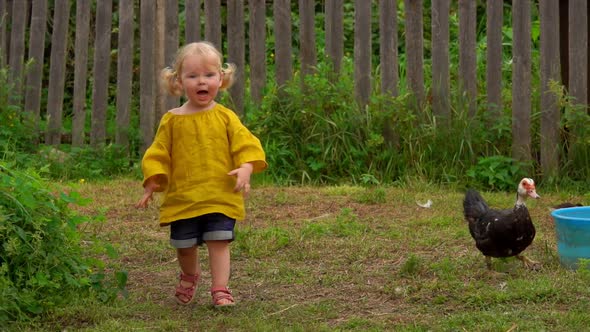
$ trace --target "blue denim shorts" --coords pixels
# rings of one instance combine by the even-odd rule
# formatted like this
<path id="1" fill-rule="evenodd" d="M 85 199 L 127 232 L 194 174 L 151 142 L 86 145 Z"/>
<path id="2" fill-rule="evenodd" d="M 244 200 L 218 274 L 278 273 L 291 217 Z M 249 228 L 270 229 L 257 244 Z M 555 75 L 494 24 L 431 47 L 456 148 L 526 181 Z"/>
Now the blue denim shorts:
<path id="1" fill-rule="evenodd" d="M 235 237 L 234 230 L 236 220 L 228 217 L 221 213 L 212 213 L 192 218 L 179 220 L 171 222 L 170 244 L 175 248 L 189 248 L 198 245 L 202 245 L 204 242 L 220 240 L 233 241 Z"/>

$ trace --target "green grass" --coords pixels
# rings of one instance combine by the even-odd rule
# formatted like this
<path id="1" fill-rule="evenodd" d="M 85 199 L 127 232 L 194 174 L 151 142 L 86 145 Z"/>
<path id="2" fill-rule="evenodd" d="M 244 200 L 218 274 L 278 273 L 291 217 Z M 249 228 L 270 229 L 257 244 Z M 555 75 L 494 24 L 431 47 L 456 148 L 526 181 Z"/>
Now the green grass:
<path id="1" fill-rule="evenodd" d="M 539 191 L 543 198 L 528 204 L 537 228 L 537 238 L 525 253 L 544 264 L 540 271 L 527 271 L 517 259 L 493 260 L 494 271 L 487 271 L 482 255 L 476 250 L 462 217 L 462 192 L 455 190 L 418 183 L 395 187 L 378 186 L 370 188 L 347 186 L 321 187 L 261 187 L 254 189 L 247 203 L 248 218 L 237 226 L 237 240 L 232 245 L 232 277 L 230 283 L 238 304 L 230 310 L 214 310 L 207 291 L 210 280 L 206 250 L 201 250 L 204 274 L 193 305 L 186 307 L 176 305 L 172 297 L 178 271 L 174 251 L 168 246 L 168 229 L 157 226 L 157 209 L 155 205 L 145 210 L 135 210 L 132 206 L 141 194 L 140 182 L 133 180 L 115 180 L 107 182 L 75 184 L 76 190 L 94 199 L 94 208 L 86 207 L 84 212 L 91 214 L 101 209 L 107 220 L 100 227 L 83 230 L 109 240 L 121 252 L 118 264 L 129 272 L 128 297 L 107 305 L 83 299 L 30 321 L 7 326 L 8 331 L 263 331 L 486 331 L 585 331 L 590 321 L 590 271 L 571 271 L 560 267 L 557 256 L 553 223 L 548 208 L 566 199 L 588 204 L 588 196 Z M 513 204 L 514 193 L 482 193 L 492 206 L 507 207 Z M 415 202 L 434 201 L 431 208 L 420 208 Z"/>

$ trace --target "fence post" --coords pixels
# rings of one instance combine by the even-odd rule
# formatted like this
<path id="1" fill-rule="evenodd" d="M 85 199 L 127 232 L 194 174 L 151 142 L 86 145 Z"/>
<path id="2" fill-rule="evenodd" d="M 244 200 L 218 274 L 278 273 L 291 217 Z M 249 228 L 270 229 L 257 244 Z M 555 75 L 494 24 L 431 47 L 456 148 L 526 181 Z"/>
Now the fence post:
<path id="1" fill-rule="evenodd" d="M 450 65 L 449 60 L 449 16 L 450 0 L 441 0 L 432 3 L 432 60 L 432 84 L 431 88 L 432 94 L 432 102 L 433 114 L 441 118 L 445 124 L 450 124 L 451 111 L 450 106 L 450 84 L 449 69 Z"/>
<path id="2" fill-rule="evenodd" d="M 110 69 L 111 35 L 112 9 L 112 0 L 98 0 L 96 7 L 96 31 L 93 68 L 94 78 L 92 100 L 93 104 L 91 118 L 91 129 L 90 142 L 92 146 L 97 146 L 105 143 L 106 137 L 106 117 L 108 105 L 108 90 Z"/>
<path id="3" fill-rule="evenodd" d="M 186 44 L 197 41 L 201 40 L 201 27 L 200 20 L 201 0 L 185 0 L 185 16 L 186 14 L 185 23 L 185 34 Z"/>
<path id="4" fill-rule="evenodd" d="M 487 108 L 489 113 L 489 123 L 495 123 L 502 115 L 502 37 L 503 15 L 503 0 L 487 0 L 486 5 L 486 35 L 487 39 L 486 60 L 486 78 Z"/>
<path id="5" fill-rule="evenodd" d="M 223 53 L 223 48 L 221 36 L 221 19 L 220 0 L 204 0 L 205 22 L 205 39 L 209 41 L 217 47 L 219 51 Z"/>
<path id="6" fill-rule="evenodd" d="M 250 21 L 249 34 L 250 76 L 250 87 L 251 97 L 255 104 L 260 105 L 263 98 L 263 90 L 266 84 L 266 5 L 265 0 L 249 0 Z"/>
<path id="7" fill-rule="evenodd" d="M 48 92 L 47 103 L 47 128 L 45 140 L 45 144 L 58 145 L 61 141 L 61 136 L 63 105 L 65 74 L 65 67 L 69 17 L 70 5 L 68 0 L 56 0 L 55 5 L 53 22 L 54 22 L 52 34 L 51 49 L 50 68 Z"/>
<path id="8" fill-rule="evenodd" d="M 398 55 L 397 2 L 396 0 L 383 0 L 379 2 L 380 60 L 381 92 L 384 95 L 394 97 L 398 95 L 398 84 L 399 80 L 398 67 Z M 399 134 L 394 131 L 393 116 L 390 116 L 385 120 L 382 132 L 385 142 L 391 146 L 399 146 Z M 383 106 L 383 112 L 393 113 L 392 105 L 389 102 Z"/>
<path id="9" fill-rule="evenodd" d="M 158 123 L 166 111 L 165 106 L 166 96 L 160 87 L 159 82 L 159 74 L 162 68 L 164 68 L 165 63 L 164 56 L 166 47 L 166 43 L 165 41 L 167 33 L 166 28 L 166 0 L 156 0 L 156 5 L 155 12 L 156 12 L 154 49 L 155 51 L 154 57 L 155 57 L 154 65 L 155 81 L 155 123 Z"/>
<path id="10" fill-rule="evenodd" d="M 475 116 L 477 109 L 476 98 L 477 100 L 477 74 L 476 51 L 476 2 L 472 0 L 459 0 L 459 34 L 460 54 L 459 58 L 460 76 L 460 82 L 461 90 L 465 92 L 468 109 L 470 116 Z"/>
<path id="11" fill-rule="evenodd" d="M 588 3 L 584 0 L 570 0 L 569 5 L 569 63 L 574 64 L 569 66 L 569 92 L 571 96 L 575 98 L 574 104 L 587 104 L 588 102 L 588 19 L 587 12 Z"/>
<path id="12" fill-rule="evenodd" d="M 423 106 L 425 97 L 424 86 L 423 59 L 423 17 L 422 0 L 404 0 L 404 6 L 406 13 L 406 39 L 406 64 L 407 84 L 415 99 L 415 106 L 417 110 L 421 110 Z"/>
<path id="13" fill-rule="evenodd" d="M 11 35 L 9 49 L 10 49 L 9 60 L 8 58 L 10 76 L 14 85 L 10 99 L 11 104 L 20 106 L 22 101 L 23 77 L 24 79 L 23 72 L 25 45 L 25 35 L 28 7 L 26 1 L 14 1 L 12 8 L 12 18 Z"/>
<path id="14" fill-rule="evenodd" d="M 174 59 L 179 48 L 179 17 L 178 12 L 179 8 L 178 4 L 178 0 L 167 0 L 165 10 L 165 27 L 164 52 L 164 66 L 171 66 Z M 171 96 L 167 96 L 164 106 L 164 112 L 174 108 L 178 107 L 180 101 L 179 97 Z M 163 68 L 159 68 L 160 71 Z"/>
<path id="15" fill-rule="evenodd" d="M 75 44 L 74 86 L 73 97 L 72 141 L 73 146 L 83 146 L 85 139 L 86 100 L 87 98 L 88 52 L 90 24 L 90 17 L 91 7 L 90 0 L 80 0 L 76 2 L 76 21 Z"/>
<path id="16" fill-rule="evenodd" d="M 39 128 L 41 93 L 44 60 L 45 38 L 47 22 L 47 2 L 44 0 L 34 0 L 32 4 L 32 8 L 29 39 L 29 57 L 33 62 L 27 74 L 26 80 L 25 97 L 25 106 L 24 110 L 31 113 L 34 123 L 35 132 L 38 132 Z M 35 138 L 35 142 L 38 143 L 38 134 Z"/>
<path id="17" fill-rule="evenodd" d="M 398 67 L 398 50 L 397 8 L 397 4 L 395 0 L 383 0 L 379 2 L 379 24 L 380 60 L 381 93 L 393 96 L 398 96 L 398 84 L 399 80 Z"/>
<path id="18" fill-rule="evenodd" d="M 326 0 L 325 7 L 325 38 L 326 52 L 333 64 L 334 71 L 337 75 L 340 74 L 343 55 L 343 37 L 344 33 L 343 28 L 343 0 Z"/>
<path id="19" fill-rule="evenodd" d="M 133 49 L 134 37 L 133 14 L 133 0 L 119 0 L 119 25 L 117 61 L 118 61 L 117 70 L 117 91 L 116 106 L 117 110 L 116 121 L 116 133 L 115 142 L 120 145 L 125 146 L 129 146 L 130 107 L 133 94 L 132 90 L 133 70 Z"/>
<path id="20" fill-rule="evenodd" d="M 275 58 L 276 69 L 275 67 L 276 82 L 279 87 L 283 86 L 286 82 L 290 80 L 292 76 L 292 49 L 291 40 L 292 36 L 291 21 L 291 15 L 290 0 L 275 0 L 273 3 L 275 51 Z"/>
<path id="21" fill-rule="evenodd" d="M 7 55 L 6 51 L 7 49 L 7 35 L 8 19 L 9 19 L 8 15 L 7 0 L 0 0 L 0 66 L 5 67 L 7 63 Z"/>
<path id="22" fill-rule="evenodd" d="M 530 6 L 530 0 L 513 0 L 513 50 L 512 97 L 512 156 L 514 159 L 527 162 L 531 160 L 531 94 L 531 29 Z"/>
<path id="23" fill-rule="evenodd" d="M 560 112 L 558 104 L 558 96 L 550 88 L 551 82 L 558 83 L 560 78 L 559 45 L 559 3 L 552 0 L 540 0 L 539 5 L 541 28 L 540 40 L 541 54 L 540 62 L 541 64 L 541 92 L 540 96 L 541 102 L 540 145 L 541 168 L 545 177 L 556 176 L 558 171 L 559 145 Z"/>
<path id="24" fill-rule="evenodd" d="M 579 112 L 587 114 L 588 110 L 588 24 L 588 5 L 587 1 L 581 0 L 569 0 L 569 81 L 568 87 L 569 89 L 569 94 L 573 99 L 574 112 Z M 577 137 L 583 135 L 583 131 L 589 130 L 576 121 L 572 121 L 570 124 L 569 143 L 568 157 L 571 162 L 582 158 L 583 150 L 577 150 L 581 147 Z M 579 165 L 582 163 L 574 163 Z"/>
<path id="25" fill-rule="evenodd" d="M 235 64 L 237 67 L 236 75 L 234 84 L 229 91 L 232 98 L 234 112 L 241 116 L 244 115 L 244 105 L 245 69 L 245 50 L 244 52 L 245 42 L 244 13 L 244 4 L 243 0 L 236 0 L 228 2 L 228 22 L 227 26 L 228 30 L 228 61 Z"/>
<path id="26" fill-rule="evenodd" d="M 154 58 L 155 22 L 155 0 L 142 0 L 140 4 L 140 95 L 140 125 L 142 144 L 140 154 L 143 154 L 151 144 L 154 138 L 155 122 L 155 90 L 156 78 L 154 64 L 155 56 Z"/>
<path id="27" fill-rule="evenodd" d="M 363 0 L 355 0 L 355 19 L 354 42 L 354 74 L 355 94 L 357 101 L 363 110 L 368 105 L 371 91 L 371 57 L 372 53 L 371 48 L 371 2 Z"/>
<path id="28" fill-rule="evenodd" d="M 301 78 L 303 82 L 305 76 L 314 73 L 317 63 L 315 44 L 315 21 L 314 0 L 299 0 L 299 19 L 300 21 L 299 26 L 300 52 L 301 74 Z"/>

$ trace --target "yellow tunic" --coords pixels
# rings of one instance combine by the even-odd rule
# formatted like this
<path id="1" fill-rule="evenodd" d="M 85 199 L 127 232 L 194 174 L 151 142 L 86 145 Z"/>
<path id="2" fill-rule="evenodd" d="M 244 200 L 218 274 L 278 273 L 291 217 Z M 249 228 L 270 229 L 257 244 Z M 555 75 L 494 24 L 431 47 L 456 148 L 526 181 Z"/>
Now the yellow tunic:
<path id="1" fill-rule="evenodd" d="M 266 168 L 265 154 L 259 141 L 241 122 L 235 113 L 221 105 L 217 104 L 212 109 L 186 115 L 178 115 L 168 112 L 162 118 L 153 143 L 144 154 L 142 165 L 144 186 L 147 179 L 158 174 L 161 180 L 159 191 L 165 191 L 160 211 L 160 225 L 164 226 L 176 220 L 190 218 L 210 213 L 222 213 L 232 218 L 240 220 L 245 217 L 244 203 L 242 193 L 233 191 L 236 180 L 235 176 L 230 176 L 226 174 L 244 163 L 249 162 L 253 164 L 253 173 L 260 172 Z"/>

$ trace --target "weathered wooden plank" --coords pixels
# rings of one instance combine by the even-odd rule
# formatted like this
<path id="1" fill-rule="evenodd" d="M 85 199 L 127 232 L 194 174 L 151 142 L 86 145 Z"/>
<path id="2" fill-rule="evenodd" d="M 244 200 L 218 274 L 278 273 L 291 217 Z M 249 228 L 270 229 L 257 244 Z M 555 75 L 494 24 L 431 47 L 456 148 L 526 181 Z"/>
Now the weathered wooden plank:
<path id="1" fill-rule="evenodd" d="M 244 0 L 229 0 L 227 4 L 228 15 L 227 20 L 228 34 L 227 38 L 228 42 L 228 61 L 235 64 L 237 67 L 234 84 L 229 90 L 233 102 L 232 109 L 240 116 L 244 114 L 244 103 L 245 77 L 244 73 L 245 67 L 245 37 L 244 14 Z"/>
<path id="2" fill-rule="evenodd" d="M 513 44 L 512 103 L 512 157 L 517 160 L 524 161 L 530 161 L 532 157 L 531 154 L 531 48 L 531 35 L 530 0 L 513 0 Z"/>
<path id="3" fill-rule="evenodd" d="M 459 0 L 459 43 L 460 47 L 459 52 L 459 59 L 460 85 L 466 96 L 468 109 L 470 116 L 475 116 L 477 109 L 477 72 L 476 49 L 476 2 L 472 0 Z"/>
<path id="4" fill-rule="evenodd" d="M 112 8 L 112 4 L 111 0 L 97 0 L 96 9 L 96 31 L 93 70 L 94 74 L 93 95 L 92 99 L 93 103 L 91 117 L 91 129 L 90 142 L 92 146 L 97 146 L 106 142 L 106 122 L 108 103 L 108 92 L 110 68 L 111 36 Z"/>
<path id="5" fill-rule="evenodd" d="M 569 8 L 568 12 L 569 26 L 568 32 L 569 48 L 569 78 L 568 91 L 573 103 L 577 109 L 571 111 L 588 113 L 588 18 L 588 5 L 587 1 L 577 0 L 571 0 L 568 2 Z M 588 128 L 583 127 L 580 123 L 570 121 L 568 124 L 569 134 L 568 141 L 570 148 L 568 151 L 568 159 L 578 165 L 576 161 L 580 156 L 579 150 L 580 146 L 579 138 L 582 132 L 587 132 Z"/>
<path id="6" fill-rule="evenodd" d="M 440 0 L 432 3 L 431 13 L 432 39 L 432 105 L 434 115 L 444 118 L 446 123 L 450 123 L 451 112 L 450 105 L 450 91 L 449 34 L 449 20 L 450 0 Z"/>
<path id="7" fill-rule="evenodd" d="M 200 22 L 201 0 L 185 0 L 185 38 L 187 43 L 195 42 L 201 40 L 201 26 Z"/>
<path id="8" fill-rule="evenodd" d="M 569 63 L 574 65 L 569 65 L 569 95 L 574 98 L 574 103 L 579 104 L 588 104 L 588 16 L 587 18 L 588 4 L 586 0 L 569 0 Z"/>
<path id="9" fill-rule="evenodd" d="M 379 2 L 379 16 L 380 28 L 379 32 L 380 50 L 380 65 L 381 87 L 381 93 L 396 96 L 398 95 L 398 84 L 399 80 L 398 67 L 398 39 L 397 35 L 398 31 L 397 26 L 397 4 L 396 0 L 383 0 Z"/>
<path id="10" fill-rule="evenodd" d="M 29 53 L 28 58 L 33 61 L 27 73 L 25 95 L 25 106 L 24 110 L 31 113 L 36 130 L 38 130 L 39 116 L 40 116 L 41 92 L 43 73 L 45 42 L 45 36 L 47 28 L 47 19 L 48 9 L 46 0 L 33 0 L 32 5 L 31 19 L 29 39 Z"/>
<path id="11" fill-rule="evenodd" d="M 397 2 L 396 0 L 383 0 L 379 2 L 379 26 L 380 58 L 381 94 L 388 95 L 394 97 L 398 95 L 398 85 L 399 81 L 398 66 L 398 55 Z M 386 118 L 382 132 L 385 142 L 390 146 L 399 146 L 399 134 L 394 131 L 393 116 Z M 391 112 L 394 105 L 387 104 L 383 106 L 383 112 Z"/>
<path id="12" fill-rule="evenodd" d="M 179 7 L 178 0 L 166 0 L 165 19 L 165 27 L 166 35 L 165 33 L 164 62 L 164 66 L 171 66 L 179 47 L 179 30 L 178 11 Z M 165 102 L 164 110 L 167 110 L 178 107 L 180 101 L 179 97 L 167 96 Z"/>
<path id="13" fill-rule="evenodd" d="M 541 111 L 540 134 L 540 148 L 541 166 L 544 176 L 556 176 L 558 172 L 559 152 L 560 111 L 558 104 L 558 98 L 550 88 L 551 82 L 558 83 L 560 79 L 559 44 L 559 3 L 552 0 L 540 0 L 539 5 L 541 28 L 540 40 L 541 54 L 540 62 L 541 68 Z"/>
<path id="14" fill-rule="evenodd" d="M 406 13 L 406 33 L 405 37 L 406 45 L 406 66 L 407 84 L 415 99 L 417 108 L 421 109 L 425 99 L 424 84 L 423 59 L 424 55 L 423 46 L 423 17 L 422 0 L 404 0 L 404 6 Z"/>
<path id="15" fill-rule="evenodd" d="M 155 57 L 154 43 L 155 35 L 155 23 L 156 19 L 155 6 L 155 0 L 142 0 L 140 3 L 140 96 L 140 127 L 142 139 L 142 144 L 140 153 L 143 154 L 153 141 L 155 129 L 155 86 L 156 79 L 154 63 Z"/>
<path id="16" fill-rule="evenodd" d="M 315 43 L 315 15 L 314 0 L 299 0 L 299 27 L 300 51 L 301 74 L 302 79 L 305 75 L 312 74 L 315 70 L 317 63 Z"/>
<path id="17" fill-rule="evenodd" d="M 221 30 L 221 9 L 220 0 L 204 0 L 205 24 L 205 40 L 209 41 L 217 47 L 219 51 L 223 53 Z"/>
<path id="18" fill-rule="evenodd" d="M 6 51 L 8 47 L 7 38 L 7 29 L 9 21 L 7 0 L 0 0 L 0 66 L 5 67 L 7 63 L 7 53 Z"/>
<path id="19" fill-rule="evenodd" d="M 61 137 L 65 75 L 65 70 L 68 29 L 70 5 L 68 0 L 56 0 L 54 6 L 53 29 L 52 34 L 49 78 L 47 104 L 47 129 L 45 137 L 45 144 L 57 145 L 61 142 Z"/>
<path id="20" fill-rule="evenodd" d="M 292 78 L 292 49 L 291 40 L 292 36 L 290 0 L 275 0 L 273 3 L 274 29 L 275 51 L 275 71 L 277 86 L 282 86 Z"/>
<path id="21" fill-rule="evenodd" d="M 371 89 L 371 74 L 372 70 L 371 65 L 371 2 L 363 0 L 355 0 L 355 21 L 354 44 L 354 66 L 355 96 L 361 107 L 368 105 Z"/>
<path id="22" fill-rule="evenodd" d="M 15 1 L 12 3 L 11 26 L 11 35 L 9 49 L 9 60 L 8 58 L 10 76 L 14 85 L 11 97 L 11 103 L 15 105 L 21 105 L 22 97 L 22 91 L 24 76 L 24 70 L 25 38 L 25 34 L 28 10 L 27 1 Z"/>
<path id="23" fill-rule="evenodd" d="M 325 33 L 326 53 L 333 63 L 334 72 L 338 74 L 341 70 L 342 62 L 344 51 L 344 37 L 343 14 L 343 0 L 326 0 L 325 5 Z M 389 0 L 384 2 L 389 4 Z M 396 19 L 396 15 L 394 15 L 394 19 Z"/>
<path id="24" fill-rule="evenodd" d="M 486 35 L 487 39 L 486 68 L 486 80 L 487 106 L 490 122 L 494 122 L 502 116 L 502 36 L 503 14 L 503 0 L 488 0 L 486 3 Z"/>
<path id="25" fill-rule="evenodd" d="M 90 0 L 80 0 L 76 2 L 76 21 L 75 44 L 74 85 L 73 108 L 72 131 L 72 144 L 75 146 L 82 146 L 85 141 L 86 100 L 87 92 L 88 62 L 88 46 L 89 44 L 91 4 Z"/>
<path id="26" fill-rule="evenodd" d="M 569 90 L 569 28 L 568 16 L 569 10 L 569 1 L 559 1 L 559 9 L 560 21 L 559 25 L 560 35 L 560 52 L 561 74 L 561 81 L 564 86 L 566 90 Z"/>
<path id="27" fill-rule="evenodd" d="M 263 93 L 266 83 L 266 5 L 265 0 L 249 0 L 249 21 L 250 19 L 249 34 L 250 74 L 250 91 L 252 100 L 257 104 L 261 104 L 263 97 Z"/>
<path id="28" fill-rule="evenodd" d="M 129 146 L 129 133 L 131 106 L 131 102 L 133 94 L 132 90 L 133 72 L 133 62 L 134 26 L 133 22 L 134 8 L 133 0 L 119 0 L 119 25 L 117 63 L 117 91 L 116 106 L 117 110 L 116 117 L 116 125 L 115 142 L 120 145 L 125 146 Z"/>
<path id="29" fill-rule="evenodd" d="M 154 68 L 156 75 L 157 81 L 159 77 L 158 75 L 159 71 L 165 66 L 164 62 L 166 26 L 165 25 L 165 6 L 166 0 L 156 0 L 156 7 L 155 42 L 155 55 Z M 166 96 L 164 91 L 160 88 L 156 88 L 155 103 L 155 122 L 158 123 L 165 112 L 165 104 Z M 155 86 L 158 86 L 157 82 Z"/>

